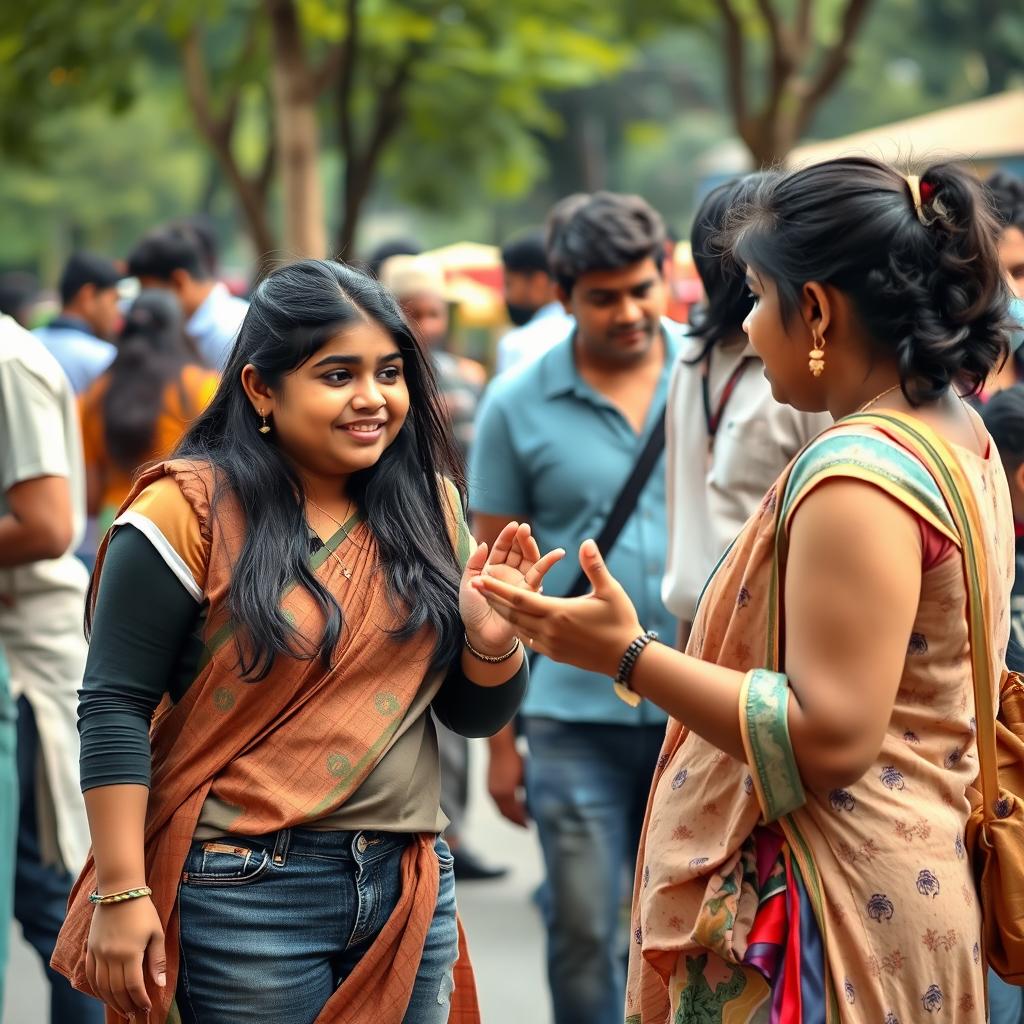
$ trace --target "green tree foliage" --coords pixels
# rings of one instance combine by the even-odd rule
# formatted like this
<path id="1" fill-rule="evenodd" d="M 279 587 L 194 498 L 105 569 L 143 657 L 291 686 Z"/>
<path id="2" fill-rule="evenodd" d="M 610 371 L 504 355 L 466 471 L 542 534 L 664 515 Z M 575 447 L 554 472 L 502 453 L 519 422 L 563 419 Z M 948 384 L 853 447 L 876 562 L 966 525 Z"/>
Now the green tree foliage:
<path id="1" fill-rule="evenodd" d="M 788 110 L 789 126 L 760 155 L 783 151 L 794 137 L 791 95 L 814 82 L 839 42 L 848 0 L 569 0 L 553 6 L 549 0 L 272 0 L 294 11 L 300 31 L 305 104 L 316 111 L 315 155 L 322 166 L 324 213 L 331 251 L 351 254 L 364 216 L 419 209 L 435 233 L 461 229 L 502 233 L 540 219 L 552 200 L 572 189 L 605 187 L 643 192 L 683 227 L 709 165 L 701 155 L 725 142 L 735 121 L 734 82 L 727 73 L 728 6 L 739 21 L 748 117 Z M 45 271 L 69 245 L 80 242 L 119 253 L 150 223 L 203 208 L 249 237 L 254 252 L 287 252 L 281 226 L 294 216 L 284 183 L 272 85 L 274 50 L 268 0 L 109 0 L 101 4 L 38 0 L 32 4 L 6 4 L 0 19 L 0 139 L 6 163 L 0 187 L 0 266 L 37 264 Z M 874 0 L 834 87 L 801 120 L 800 133 L 820 137 L 842 134 L 1015 85 L 1024 62 L 1024 9 L 1000 0 Z M 798 31 L 803 11 L 811 13 L 804 58 L 772 108 L 778 37 Z"/>
<path id="2" fill-rule="evenodd" d="M 360 212 L 386 165 L 402 196 L 423 204 L 453 203 L 479 182 L 485 197 L 503 198 L 523 193 L 544 171 L 537 136 L 560 128 L 547 96 L 553 91 L 615 75 L 631 52 L 613 39 L 616 22 L 581 0 L 567 0 L 556 13 L 545 0 L 349 0 L 343 5 L 325 0 L 286 0 L 275 4 L 253 0 L 154 0 L 141 4 L 110 0 L 103 5 L 79 5 L 67 0 L 41 0 L 0 30 L 0 54 L 13 55 L 0 78 L 0 138 L 15 138 L 21 156 L 43 158 L 39 126 L 58 111 L 104 100 L 114 112 L 128 108 L 137 93 L 141 67 L 158 66 L 163 85 L 185 95 L 199 134 L 217 159 L 258 251 L 274 248 L 278 235 L 269 213 L 281 123 L 275 124 L 267 94 L 277 57 L 270 8 L 292 8 L 302 32 L 290 99 L 317 110 L 320 137 L 342 150 L 341 194 L 327 205 L 327 218 L 337 225 L 338 250 L 351 251 Z M 238 140 L 239 125 L 247 108 L 251 123 L 262 122 L 263 141 L 247 161 Z"/>
<path id="3" fill-rule="evenodd" d="M 209 173 L 207 157 L 195 143 L 191 126 L 183 111 L 158 91 L 144 91 L 125 113 L 112 119 L 106 107 L 91 102 L 46 118 L 38 126 L 33 141 L 49 158 L 38 164 L 8 163 L 0 179 L 0 266 L 20 266 L 38 271 L 45 280 L 53 281 L 59 272 L 59 263 L 70 248 L 84 246 L 122 257 L 144 229 L 159 218 L 193 214 Z"/>

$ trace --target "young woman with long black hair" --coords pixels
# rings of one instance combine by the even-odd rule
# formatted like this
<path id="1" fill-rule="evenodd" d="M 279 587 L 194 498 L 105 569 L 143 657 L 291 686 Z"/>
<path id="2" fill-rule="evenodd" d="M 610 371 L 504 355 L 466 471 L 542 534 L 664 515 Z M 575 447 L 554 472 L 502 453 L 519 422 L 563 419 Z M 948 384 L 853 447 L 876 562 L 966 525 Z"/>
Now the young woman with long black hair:
<path id="1" fill-rule="evenodd" d="M 142 474 L 99 556 L 90 605 L 92 644 L 81 706 L 82 771 L 95 853 L 76 889 L 54 965 L 121 1015 L 150 1011 L 159 1021 L 261 1020 L 284 1024 L 337 1021 L 435 1022 L 476 1019 L 468 962 L 459 957 L 451 857 L 443 838 L 436 740 L 429 712 L 463 735 L 489 735 L 512 718 L 525 688 L 526 670 L 519 641 L 468 582 L 484 572 L 535 591 L 560 552 L 541 557 L 527 527 L 511 522 L 490 551 L 471 542 L 465 523 L 463 474 L 427 360 L 392 298 L 379 284 L 339 263 L 309 260 L 279 269 L 258 286 L 217 394 L 170 460 Z"/>
<path id="2" fill-rule="evenodd" d="M 110 526 L 114 515 L 131 490 L 133 477 L 142 465 L 169 456 L 193 419 L 204 409 L 217 389 L 218 374 L 204 366 L 185 332 L 182 310 L 174 296 L 161 289 L 142 290 L 128 311 L 118 341 L 118 352 L 110 366 L 79 399 L 89 514 L 99 517 L 102 530 Z"/>

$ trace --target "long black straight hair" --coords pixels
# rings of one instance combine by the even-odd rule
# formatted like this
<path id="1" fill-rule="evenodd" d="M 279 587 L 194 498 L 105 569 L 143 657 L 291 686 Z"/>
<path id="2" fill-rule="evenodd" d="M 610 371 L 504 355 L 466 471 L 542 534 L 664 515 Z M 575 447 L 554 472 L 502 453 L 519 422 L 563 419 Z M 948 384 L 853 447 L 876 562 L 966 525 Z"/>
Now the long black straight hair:
<path id="1" fill-rule="evenodd" d="M 465 473 L 430 363 L 392 296 L 372 278 L 338 262 L 307 259 L 276 269 L 257 286 L 214 399 L 183 437 L 173 457 L 208 462 L 218 474 L 213 514 L 225 486 L 238 500 L 246 518 L 245 542 L 233 571 L 227 609 L 241 630 L 238 647 L 241 675 L 254 682 L 265 678 L 279 655 L 309 660 L 318 652 L 328 666 L 343 626 L 341 607 L 310 567 L 310 543 L 301 478 L 272 437 L 259 434 L 259 421 L 241 383 L 242 368 L 251 363 L 269 388 L 280 388 L 285 377 L 313 356 L 332 336 L 370 318 L 390 334 L 403 356 L 410 401 L 408 416 L 398 435 L 374 466 L 351 475 L 348 490 L 376 541 L 390 601 L 405 621 L 391 636 L 406 640 L 428 625 L 435 632 L 434 664 L 448 663 L 457 655 L 463 640 L 458 598 L 461 570 L 452 546 L 442 497 L 443 477 L 453 481 L 466 508 Z M 282 593 L 295 581 L 311 595 L 326 617 L 325 629 L 315 646 L 298 634 L 281 609 Z"/>
<path id="2" fill-rule="evenodd" d="M 201 365 L 201 361 L 185 332 L 181 308 L 174 296 L 162 289 L 148 289 L 140 293 L 129 310 L 119 337 L 117 353 L 107 373 L 109 382 L 102 401 L 104 436 L 108 453 L 113 462 L 130 474 L 151 456 L 158 421 L 164 409 L 167 385 L 178 382 L 182 416 L 190 417 L 192 413 L 181 377 L 182 371 L 189 364 Z"/>

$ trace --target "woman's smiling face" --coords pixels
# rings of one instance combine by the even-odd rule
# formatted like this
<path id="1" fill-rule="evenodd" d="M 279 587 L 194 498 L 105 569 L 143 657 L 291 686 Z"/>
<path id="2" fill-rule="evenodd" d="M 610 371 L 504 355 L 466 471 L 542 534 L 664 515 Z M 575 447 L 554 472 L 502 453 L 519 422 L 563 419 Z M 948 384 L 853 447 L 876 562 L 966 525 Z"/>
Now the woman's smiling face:
<path id="1" fill-rule="evenodd" d="M 280 387 L 272 391 L 263 411 L 271 418 L 274 440 L 297 466 L 317 476 L 345 476 L 374 466 L 400 433 L 408 414 L 410 398 L 405 372 L 405 361 L 397 341 L 390 333 L 371 319 L 349 327 L 332 336 L 318 351 L 281 380 Z"/>

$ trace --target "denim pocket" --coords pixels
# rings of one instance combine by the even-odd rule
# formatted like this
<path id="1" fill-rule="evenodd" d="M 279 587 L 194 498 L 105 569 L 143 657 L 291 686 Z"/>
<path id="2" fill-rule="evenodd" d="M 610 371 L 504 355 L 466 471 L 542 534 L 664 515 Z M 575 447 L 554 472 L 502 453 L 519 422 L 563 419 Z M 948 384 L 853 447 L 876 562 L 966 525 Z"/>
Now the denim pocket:
<path id="1" fill-rule="evenodd" d="M 220 886 L 245 885 L 255 881 L 267 872 L 271 863 L 270 851 L 259 844 L 227 837 L 223 840 L 197 841 L 192 844 L 182 877 L 182 884 L 193 886 Z"/>

